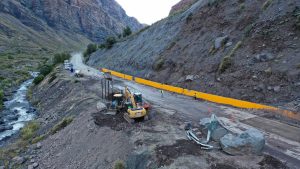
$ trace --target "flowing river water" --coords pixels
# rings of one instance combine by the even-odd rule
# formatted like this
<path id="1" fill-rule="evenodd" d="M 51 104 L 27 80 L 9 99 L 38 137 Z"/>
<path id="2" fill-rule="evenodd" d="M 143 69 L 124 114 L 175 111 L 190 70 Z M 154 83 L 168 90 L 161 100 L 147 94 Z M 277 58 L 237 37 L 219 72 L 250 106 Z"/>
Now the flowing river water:
<path id="1" fill-rule="evenodd" d="M 33 80 L 38 74 L 39 73 L 34 72 L 30 72 L 32 78 L 22 83 L 19 88 L 14 94 L 11 100 L 4 102 L 4 109 L 0 114 L 0 143 L 7 138 L 11 137 L 12 135 L 16 133 L 23 127 L 24 127 L 25 123 L 34 119 L 36 114 L 36 110 L 32 107 L 27 99 L 26 94 L 27 96 L 28 87 L 32 84 Z"/>

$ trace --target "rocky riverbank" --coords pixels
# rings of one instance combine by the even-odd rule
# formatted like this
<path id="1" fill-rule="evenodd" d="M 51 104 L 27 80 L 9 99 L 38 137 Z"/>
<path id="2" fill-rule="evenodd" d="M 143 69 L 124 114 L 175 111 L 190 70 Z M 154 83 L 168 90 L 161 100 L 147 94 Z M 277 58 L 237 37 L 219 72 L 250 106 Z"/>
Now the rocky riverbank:
<path id="1" fill-rule="evenodd" d="M 38 74 L 34 72 L 30 72 L 32 78 L 22 83 L 18 89 L 12 94 L 12 98 L 11 99 L 4 102 L 4 110 L 1 112 L 0 117 L 0 145 L 4 144 L 6 139 L 7 139 L 20 130 L 25 124 L 27 122 L 32 120 L 36 114 L 36 109 L 33 107 L 31 105 L 27 99 L 27 92 L 29 87 L 32 83 L 33 82 L 33 78 Z"/>

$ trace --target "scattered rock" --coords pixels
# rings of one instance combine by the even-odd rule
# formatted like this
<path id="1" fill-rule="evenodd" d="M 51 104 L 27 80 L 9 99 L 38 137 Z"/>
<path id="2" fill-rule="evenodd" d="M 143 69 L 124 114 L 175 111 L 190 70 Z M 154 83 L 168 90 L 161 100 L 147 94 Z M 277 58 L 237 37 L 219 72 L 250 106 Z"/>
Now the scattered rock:
<path id="1" fill-rule="evenodd" d="M 214 45 L 215 49 L 219 49 L 220 48 L 225 44 L 226 44 L 226 43 L 229 39 L 229 37 L 227 36 L 222 36 L 224 37 L 220 37 L 216 38 L 215 43 Z"/>
<path id="2" fill-rule="evenodd" d="M 185 79 L 185 81 L 192 81 L 200 78 L 199 77 L 198 75 L 187 75 Z"/>
<path id="3" fill-rule="evenodd" d="M 33 166 L 33 168 L 35 168 L 39 166 L 39 164 L 38 163 L 34 163 Z"/>
<path id="4" fill-rule="evenodd" d="M 36 145 L 36 149 L 41 149 L 42 145 L 41 143 L 37 143 Z"/>
<path id="5" fill-rule="evenodd" d="M 281 87 L 280 86 L 276 86 L 272 89 L 276 92 L 280 92 Z"/>
<path id="6" fill-rule="evenodd" d="M 34 163 L 30 165 L 28 165 L 28 169 L 33 169 L 38 167 L 40 165 L 38 163 Z"/>
<path id="7" fill-rule="evenodd" d="M 13 128 L 13 126 L 9 125 L 0 125 L 0 132 L 2 132 L 8 130 L 12 130 Z"/>
<path id="8" fill-rule="evenodd" d="M 254 57 L 254 60 L 257 62 L 266 62 L 271 60 L 275 58 L 274 57 L 272 54 L 268 53 L 261 53 L 263 54 L 259 54 Z"/>
<path id="9" fill-rule="evenodd" d="M 233 43 L 234 42 L 228 42 L 224 45 L 227 47 L 231 46 Z"/>
<path id="10" fill-rule="evenodd" d="M 264 70 L 264 72 L 269 74 L 272 73 L 272 68 L 270 66 L 268 69 Z"/>
<path id="11" fill-rule="evenodd" d="M 9 121 L 14 121 L 18 120 L 18 119 L 20 115 L 18 114 L 14 114 L 16 115 L 10 115 L 5 118 Z"/>
<path id="12" fill-rule="evenodd" d="M 31 158 L 30 163 L 35 163 L 35 161 L 36 160 L 32 159 Z"/>
<path id="13" fill-rule="evenodd" d="M 255 129 L 250 129 L 241 134 L 236 136 L 232 134 L 227 134 L 219 140 L 223 151 L 231 155 L 235 155 L 252 154 L 256 154 L 260 155 L 262 152 L 263 148 L 265 144 L 265 139 L 263 134 L 259 131 Z"/>
<path id="14" fill-rule="evenodd" d="M 271 86 L 268 86 L 267 88 L 270 92 L 273 88 Z"/>
<path id="15" fill-rule="evenodd" d="M 22 164 L 26 161 L 24 157 L 17 156 L 13 158 L 13 161 L 17 164 Z"/>

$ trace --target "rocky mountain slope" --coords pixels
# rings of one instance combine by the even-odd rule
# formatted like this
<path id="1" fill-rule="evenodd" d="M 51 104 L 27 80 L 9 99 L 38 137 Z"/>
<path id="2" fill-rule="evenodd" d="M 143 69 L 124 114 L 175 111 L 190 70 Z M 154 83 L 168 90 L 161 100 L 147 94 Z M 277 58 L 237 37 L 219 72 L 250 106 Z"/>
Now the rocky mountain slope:
<path id="1" fill-rule="evenodd" d="M 12 89 L 11 86 L 16 86 L 21 81 L 28 79 L 29 74 L 27 72 L 45 63 L 49 57 L 56 53 L 63 52 L 69 52 L 83 50 L 90 41 L 100 42 L 104 41 L 108 36 L 116 36 L 122 32 L 124 28 L 129 26 L 134 32 L 143 27 L 136 19 L 127 16 L 125 12 L 118 3 L 113 0 L 0 0 L 0 64 L 1 68 L 0 75 L 0 90 L 3 89 L 6 94 L 8 90 Z"/>
<path id="2" fill-rule="evenodd" d="M 288 102 L 293 102 L 292 108 L 299 109 L 300 87 L 300 42 L 299 38 L 300 32 L 300 14 L 299 10 L 300 2 L 295 0 L 286 1 L 278 0 L 257 0 L 253 1 L 247 0 L 199 0 L 186 10 L 175 9 L 176 13 L 154 24 L 150 27 L 132 36 L 125 41 L 117 44 L 110 50 L 99 50 L 91 56 L 89 64 L 98 67 L 103 67 L 145 78 L 165 83 L 210 93 L 246 100 L 276 105 L 282 105 Z M 176 5 L 184 7 L 187 5 Z"/>

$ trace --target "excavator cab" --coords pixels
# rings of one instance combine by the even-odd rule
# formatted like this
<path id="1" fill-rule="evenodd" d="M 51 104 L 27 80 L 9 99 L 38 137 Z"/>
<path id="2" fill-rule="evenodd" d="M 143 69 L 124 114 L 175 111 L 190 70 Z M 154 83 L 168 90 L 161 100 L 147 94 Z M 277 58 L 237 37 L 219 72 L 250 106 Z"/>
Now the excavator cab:
<path id="1" fill-rule="evenodd" d="M 142 94 L 140 93 L 134 93 L 134 97 L 136 104 L 142 104 L 143 103 Z"/>
<path id="2" fill-rule="evenodd" d="M 121 94 L 114 94 L 113 97 L 112 102 L 112 106 L 111 106 L 114 110 L 115 108 L 117 112 L 122 112 L 124 108 L 123 103 L 124 105 L 123 101 L 124 103 L 124 96 Z"/>

